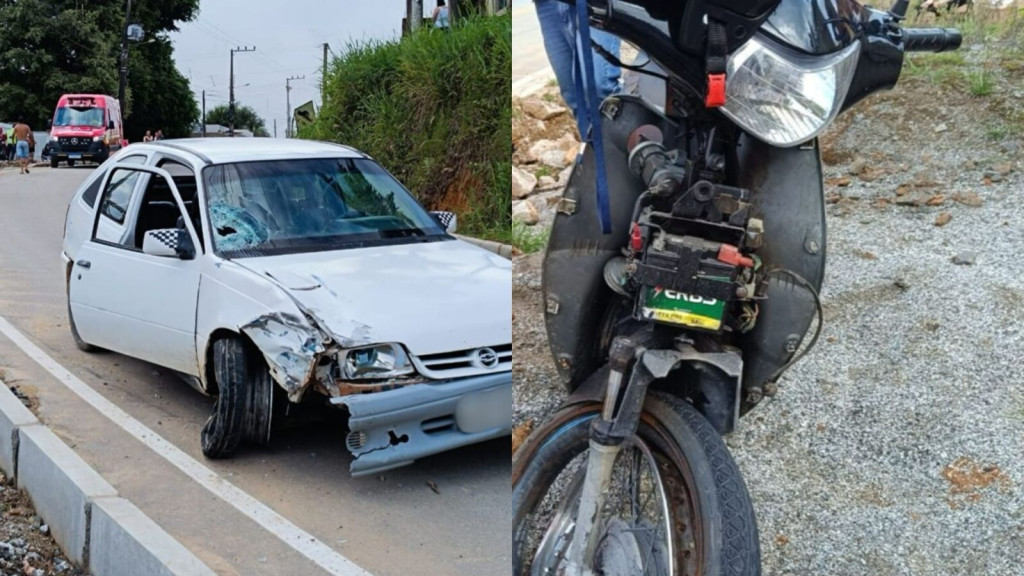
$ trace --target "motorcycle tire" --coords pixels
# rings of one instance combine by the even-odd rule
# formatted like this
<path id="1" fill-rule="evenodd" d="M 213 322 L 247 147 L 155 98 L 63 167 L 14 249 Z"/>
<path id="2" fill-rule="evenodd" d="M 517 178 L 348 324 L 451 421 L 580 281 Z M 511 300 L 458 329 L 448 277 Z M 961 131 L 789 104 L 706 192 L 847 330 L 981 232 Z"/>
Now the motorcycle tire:
<path id="1" fill-rule="evenodd" d="M 751 500 L 739 470 L 721 438 L 703 416 L 687 402 L 663 393 L 651 392 L 647 397 L 637 436 L 659 454 L 660 468 L 673 474 L 675 480 L 665 483 L 675 490 L 669 490 L 674 541 L 687 536 L 695 545 L 695 555 L 676 543 L 675 576 L 757 576 L 761 574 L 758 532 Z M 535 431 L 515 456 L 513 466 L 513 572 L 515 576 L 529 576 L 525 563 L 535 551 L 522 549 L 529 544 L 532 512 L 541 504 L 551 485 L 571 462 L 588 449 L 590 423 L 601 411 L 600 403 L 586 403 L 565 407 L 541 428 Z M 684 506 L 686 499 L 697 505 Z"/>

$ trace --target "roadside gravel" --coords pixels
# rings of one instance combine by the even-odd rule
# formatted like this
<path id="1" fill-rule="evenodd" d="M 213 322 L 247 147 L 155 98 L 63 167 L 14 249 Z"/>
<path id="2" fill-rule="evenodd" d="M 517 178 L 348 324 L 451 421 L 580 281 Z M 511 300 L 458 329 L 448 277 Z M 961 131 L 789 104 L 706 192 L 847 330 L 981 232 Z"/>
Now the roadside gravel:
<path id="1" fill-rule="evenodd" d="M 992 138 L 1001 116 L 969 95 L 911 80 L 854 108 L 823 137 L 830 256 L 822 295 L 827 319 L 819 346 L 781 380 L 778 393 L 751 412 L 727 440 L 746 478 L 758 514 L 765 575 L 1024 575 L 1024 285 L 1020 252 L 1024 246 L 1024 217 L 1021 142 L 1008 135 Z M 514 279 L 515 415 L 520 436 L 556 408 L 564 396 L 547 351 L 540 295 L 540 255 L 516 258 Z"/>

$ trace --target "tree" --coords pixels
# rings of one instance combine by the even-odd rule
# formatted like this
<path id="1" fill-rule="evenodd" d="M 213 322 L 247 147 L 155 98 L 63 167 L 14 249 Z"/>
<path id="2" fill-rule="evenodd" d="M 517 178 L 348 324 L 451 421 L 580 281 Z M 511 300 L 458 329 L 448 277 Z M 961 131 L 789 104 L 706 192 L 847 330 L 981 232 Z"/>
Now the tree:
<path id="1" fill-rule="evenodd" d="M 250 107 L 236 103 L 235 108 L 235 114 L 234 127 L 237 129 L 243 129 L 251 131 L 256 136 L 261 137 L 265 137 L 269 136 L 264 120 Z M 231 126 L 229 118 L 227 105 L 220 105 L 213 108 L 207 112 L 206 118 L 207 124 L 219 124 L 225 126 Z"/>
<path id="2" fill-rule="evenodd" d="M 121 36 L 124 23 L 124 0 L 19 0 L 0 3 L 0 118 L 5 120 L 21 116 L 38 129 L 51 117 L 58 98 L 65 93 L 84 93 L 117 94 Z M 177 23 L 193 19 L 198 12 L 198 0 L 166 0 L 161 2 L 134 2 L 131 20 L 142 25 L 151 43 L 130 46 L 128 91 L 126 95 L 125 126 L 129 141 L 140 140 L 146 129 L 162 129 L 167 136 L 188 135 L 199 113 L 187 81 L 174 67 L 168 33 L 177 29 Z"/>

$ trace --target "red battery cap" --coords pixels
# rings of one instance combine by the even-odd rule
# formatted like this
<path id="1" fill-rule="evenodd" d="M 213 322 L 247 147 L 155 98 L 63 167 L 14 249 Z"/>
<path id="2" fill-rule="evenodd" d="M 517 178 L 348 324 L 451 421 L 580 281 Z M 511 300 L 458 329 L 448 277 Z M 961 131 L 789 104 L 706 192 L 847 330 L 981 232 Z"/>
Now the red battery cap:
<path id="1" fill-rule="evenodd" d="M 749 268 L 753 267 L 754 264 L 752 259 L 742 255 L 736 246 L 725 244 L 721 244 L 717 257 L 719 261 L 735 266 L 740 266 Z"/>
<path id="2" fill-rule="evenodd" d="M 643 244 L 641 231 L 638 225 L 635 222 L 631 224 L 631 247 L 634 252 L 641 252 L 643 248 Z"/>

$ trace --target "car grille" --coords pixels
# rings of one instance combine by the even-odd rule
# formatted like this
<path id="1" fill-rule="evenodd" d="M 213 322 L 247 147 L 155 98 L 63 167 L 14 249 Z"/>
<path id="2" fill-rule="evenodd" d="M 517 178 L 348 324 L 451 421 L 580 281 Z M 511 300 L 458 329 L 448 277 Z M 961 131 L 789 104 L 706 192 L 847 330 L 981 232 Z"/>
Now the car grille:
<path id="1" fill-rule="evenodd" d="M 61 151 L 64 152 L 85 151 L 90 147 L 92 140 L 90 137 L 82 137 L 78 138 L 66 137 L 59 137 L 58 141 L 61 147 Z"/>
<path id="2" fill-rule="evenodd" d="M 512 368 L 512 344 L 504 344 L 442 353 L 418 356 L 411 356 L 412 361 L 419 373 L 433 379 L 448 379 L 508 371 Z"/>

